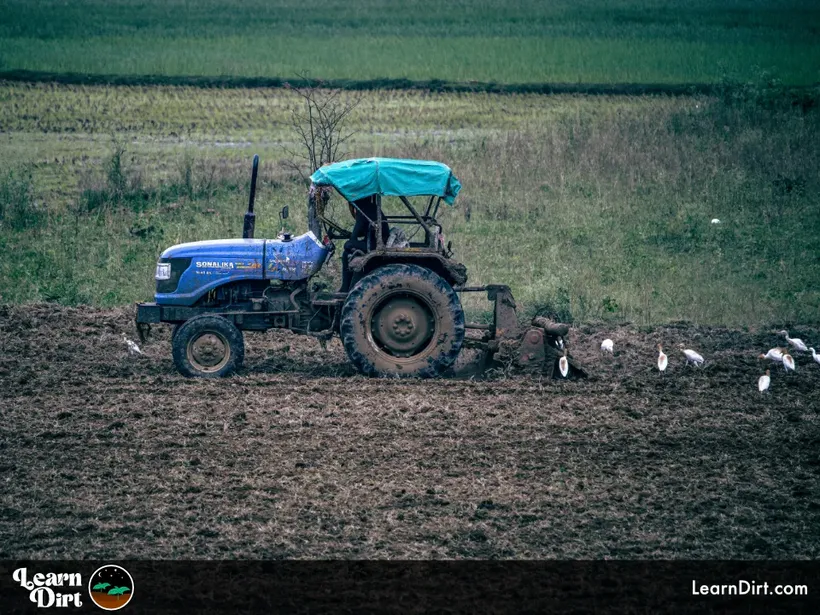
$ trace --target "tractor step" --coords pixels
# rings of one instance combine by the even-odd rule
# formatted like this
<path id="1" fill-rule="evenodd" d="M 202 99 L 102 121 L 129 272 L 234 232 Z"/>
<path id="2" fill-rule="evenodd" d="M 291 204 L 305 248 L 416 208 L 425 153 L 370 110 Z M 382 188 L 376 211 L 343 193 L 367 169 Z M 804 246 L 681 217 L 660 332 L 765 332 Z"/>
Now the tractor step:
<path id="1" fill-rule="evenodd" d="M 312 305 L 326 306 L 334 306 L 343 304 L 348 296 L 348 293 L 317 293 L 311 300 Z"/>

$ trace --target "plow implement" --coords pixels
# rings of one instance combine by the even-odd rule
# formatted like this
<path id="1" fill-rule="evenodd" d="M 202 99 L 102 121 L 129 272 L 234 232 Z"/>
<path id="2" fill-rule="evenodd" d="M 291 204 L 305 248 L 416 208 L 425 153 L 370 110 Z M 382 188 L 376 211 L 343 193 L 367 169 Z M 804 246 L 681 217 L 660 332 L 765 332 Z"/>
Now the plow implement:
<path id="1" fill-rule="evenodd" d="M 574 379 L 587 377 L 587 373 L 570 354 L 567 347 L 566 337 L 569 331 L 569 325 L 553 322 L 543 316 L 536 316 L 528 327 L 520 325 L 517 318 L 516 305 L 509 287 L 504 284 L 457 288 L 457 292 L 487 292 L 487 299 L 494 304 L 492 324 L 467 323 L 464 328 L 484 331 L 482 337 L 464 337 L 464 348 L 480 350 L 483 356 L 477 369 L 484 370 L 494 367 L 512 367 L 518 372 L 542 375 L 549 378 L 561 378 Z M 566 357 L 567 364 L 566 375 L 562 375 L 560 368 L 561 357 Z"/>

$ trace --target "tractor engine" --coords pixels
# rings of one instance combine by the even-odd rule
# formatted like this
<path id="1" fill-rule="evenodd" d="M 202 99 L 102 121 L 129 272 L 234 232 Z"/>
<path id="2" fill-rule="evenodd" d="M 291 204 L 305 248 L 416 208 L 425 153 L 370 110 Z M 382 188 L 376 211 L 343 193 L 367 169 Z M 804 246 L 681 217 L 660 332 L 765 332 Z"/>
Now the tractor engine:
<path id="1" fill-rule="evenodd" d="M 264 281 L 244 281 L 226 284 L 206 293 L 193 307 L 208 310 L 238 313 L 235 317 L 244 330 L 266 330 L 272 328 L 286 328 L 298 333 L 308 333 L 322 331 L 331 326 L 332 319 L 328 310 L 313 306 L 310 301 L 306 281 L 291 282 L 262 280 Z"/>

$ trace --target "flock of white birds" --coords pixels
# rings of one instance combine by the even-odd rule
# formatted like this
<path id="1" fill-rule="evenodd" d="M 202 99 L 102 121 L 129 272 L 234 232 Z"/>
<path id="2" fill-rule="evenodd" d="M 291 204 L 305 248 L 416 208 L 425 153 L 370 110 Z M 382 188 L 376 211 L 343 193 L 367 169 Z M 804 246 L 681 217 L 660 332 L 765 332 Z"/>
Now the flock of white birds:
<path id="1" fill-rule="evenodd" d="M 796 365 L 794 359 L 788 352 L 788 348 L 777 347 L 771 349 L 765 354 L 759 354 L 759 359 L 766 359 L 783 364 L 785 372 L 796 372 Z M 790 338 L 787 331 L 783 330 L 778 333 L 784 335 L 787 343 L 800 352 L 810 352 L 814 361 L 820 365 L 820 357 L 813 348 L 809 348 L 800 338 Z M 703 356 L 694 350 L 685 348 L 684 344 L 679 344 L 679 348 L 686 358 L 686 365 L 690 364 L 696 367 L 703 365 L 705 361 Z M 138 345 L 123 333 L 122 338 L 130 356 L 141 355 L 143 354 Z M 658 343 L 658 351 L 657 368 L 662 374 L 668 368 L 668 357 L 663 351 L 662 345 Z M 758 380 L 758 388 L 760 392 L 766 391 L 771 384 L 770 371 L 768 368 Z M 566 348 L 559 360 L 559 370 L 563 378 L 568 376 L 569 368 Z M 601 351 L 607 353 L 614 354 L 614 344 L 612 339 L 606 338 L 601 344 Z"/>
<path id="2" fill-rule="evenodd" d="M 760 353 L 759 358 L 781 363 L 786 371 L 796 372 L 796 364 L 793 357 L 789 353 L 788 348 L 781 347 L 772 348 L 765 354 Z M 816 363 L 820 364 L 820 355 L 817 354 L 814 348 L 809 348 L 802 339 L 796 338 L 790 338 L 787 331 L 783 330 L 778 333 L 784 336 L 788 344 L 798 351 L 803 352 L 811 352 L 812 358 Z M 770 374 L 770 370 L 767 369 L 764 375 L 761 376 L 758 381 L 758 388 L 760 392 L 766 391 L 769 387 L 771 382 Z"/>
<path id="3" fill-rule="evenodd" d="M 759 359 L 767 359 L 782 364 L 786 372 L 796 372 L 796 364 L 794 359 L 789 353 L 789 349 L 782 347 L 771 348 L 766 354 L 759 354 Z M 810 352 L 814 361 L 820 365 L 820 357 L 814 348 L 809 348 L 801 338 L 790 338 L 788 332 L 784 330 L 778 333 L 784 336 L 788 344 L 798 351 L 803 352 Z M 691 364 L 696 367 L 704 364 L 704 358 L 699 353 L 680 344 L 681 352 L 686 356 L 686 365 Z M 662 345 L 658 343 L 658 351 L 657 368 L 662 373 L 668 368 L 668 357 L 663 351 Z M 768 390 L 771 382 L 770 371 L 768 368 L 758 380 L 758 388 L 761 393 Z M 601 351 L 614 354 L 614 344 L 612 339 L 605 339 L 601 344 Z"/>
<path id="4" fill-rule="evenodd" d="M 696 367 L 704 364 L 705 360 L 701 354 L 695 351 L 690 348 L 686 348 L 683 344 L 678 344 L 680 350 L 686 358 L 686 365 L 690 364 Z M 658 369 L 661 373 L 665 372 L 669 363 L 669 359 L 664 352 L 662 344 L 658 344 Z M 611 339 L 607 338 L 601 344 L 601 352 L 607 352 L 611 354 L 615 354 L 615 344 Z"/>

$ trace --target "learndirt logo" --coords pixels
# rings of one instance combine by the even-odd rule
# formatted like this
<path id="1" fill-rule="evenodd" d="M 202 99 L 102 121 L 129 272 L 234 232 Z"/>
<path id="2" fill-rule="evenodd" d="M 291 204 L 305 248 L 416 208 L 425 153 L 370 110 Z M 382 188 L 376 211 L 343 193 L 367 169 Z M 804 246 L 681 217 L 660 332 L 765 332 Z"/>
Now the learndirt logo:
<path id="1" fill-rule="evenodd" d="M 131 575 L 123 568 L 117 565 L 106 565 L 94 572 L 89 581 L 89 593 L 93 602 L 102 609 L 111 611 L 120 609 L 127 605 L 133 597 L 134 585 Z"/>
<path id="2" fill-rule="evenodd" d="M 19 568 L 13 572 L 13 580 L 30 592 L 29 598 L 38 608 L 67 607 L 82 607 L 81 591 L 71 592 L 72 588 L 82 588 L 81 574 L 77 573 L 35 573 L 30 578 L 27 568 Z"/>
<path id="3" fill-rule="evenodd" d="M 78 608 L 83 606 L 82 591 L 83 583 L 80 573 L 29 573 L 28 568 L 19 568 L 13 572 L 13 580 L 29 592 L 29 599 L 38 608 Z M 105 565 L 93 573 L 88 585 L 88 591 L 93 603 L 105 610 L 117 610 L 123 608 L 132 599 L 134 588 L 133 578 L 125 569 L 116 565 Z"/>

